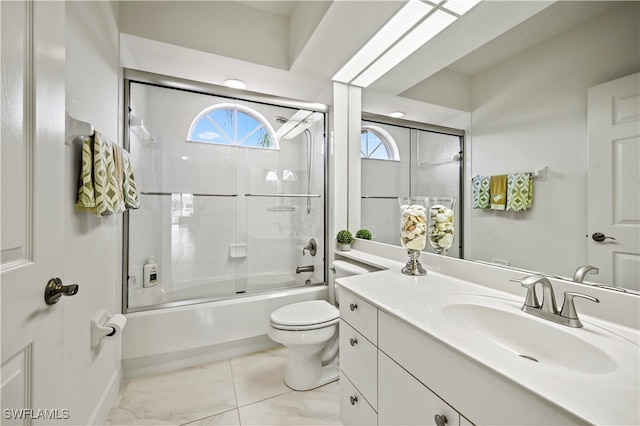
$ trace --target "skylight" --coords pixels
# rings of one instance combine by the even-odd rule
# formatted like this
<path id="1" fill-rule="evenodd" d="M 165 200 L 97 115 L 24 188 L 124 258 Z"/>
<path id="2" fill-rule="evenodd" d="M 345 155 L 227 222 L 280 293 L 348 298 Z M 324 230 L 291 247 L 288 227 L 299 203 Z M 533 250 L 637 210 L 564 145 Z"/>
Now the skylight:
<path id="1" fill-rule="evenodd" d="M 333 77 L 334 81 L 365 87 L 370 85 L 434 37 L 461 16 L 478 4 L 482 0 L 448 0 L 435 5 L 417 0 L 411 0 L 390 19 Z"/>

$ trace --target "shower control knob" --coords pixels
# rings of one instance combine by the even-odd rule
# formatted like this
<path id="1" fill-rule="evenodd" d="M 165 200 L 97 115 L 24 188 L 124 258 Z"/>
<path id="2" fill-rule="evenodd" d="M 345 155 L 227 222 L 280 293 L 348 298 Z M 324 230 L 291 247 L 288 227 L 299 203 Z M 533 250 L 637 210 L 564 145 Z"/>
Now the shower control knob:
<path id="1" fill-rule="evenodd" d="M 353 338 L 350 338 L 350 344 L 351 346 L 355 346 L 357 343 L 357 339 Z"/>
<path id="2" fill-rule="evenodd" d="M 357 304 L 353 303 L 350 303 L 350 309 L 351 311 L 355 311 L 357 308 Z"/>
<path id="3" fill-rule="evenodd" d="M 351 405 L 355 405 L 357 401 L 358 401 L 357 396 L 350 396 L 350 401 Z"/>

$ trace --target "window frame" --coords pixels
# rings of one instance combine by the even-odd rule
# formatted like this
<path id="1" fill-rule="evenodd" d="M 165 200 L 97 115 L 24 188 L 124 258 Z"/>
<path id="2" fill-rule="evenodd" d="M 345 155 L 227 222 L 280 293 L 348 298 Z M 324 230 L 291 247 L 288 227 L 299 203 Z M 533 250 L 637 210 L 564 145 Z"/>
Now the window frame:
<path id="1" fill-rule="evenodd" d="M 279 139 L 273 127 L 264 115 L 252 108 L 248 106 L 237 103 L 227 102 L 222 102 L 210 106 L 202 110 L 192 121 L 187 136 L 186 141 L 192 143 L 200 143 L 205 144 L 248 148 L 255 149 L 263 149 L 279 151 L 280 149 Z M 218 130 L 220 135 L 226 142 L 198 140 L 192 138 L 197 126 L 203 120 L 207 120 Z M 232 110 L 234 115 L 233 124 L 233 135 L 230 136 L 209 114 L 213 113 L 220 110 Z M 263 128 L 274 146 L 261 146 L 247 145 L 241 144 L 259 131 Z M 238 135 L 238 114 L 243 114 L 257 121 L 259 125 L 242 136 Z"/>
<path id="2" fill-rule="evenodd" d="M 401 160 L 398 148 L 396 142 L 389 132 L 382 128 L 377 126 L 367 124 L 361 126 L 361 139 L 364 132 L 369 132 L 375 135 L 381 142 L 385 149 L 388 158 L 373 158 L 369 156 L 363 156 L 362 148 L 360 150 L 362 160 L 394 161 L 400 162 Z M 362 138 L 361 143 L 362 145 Z"/>

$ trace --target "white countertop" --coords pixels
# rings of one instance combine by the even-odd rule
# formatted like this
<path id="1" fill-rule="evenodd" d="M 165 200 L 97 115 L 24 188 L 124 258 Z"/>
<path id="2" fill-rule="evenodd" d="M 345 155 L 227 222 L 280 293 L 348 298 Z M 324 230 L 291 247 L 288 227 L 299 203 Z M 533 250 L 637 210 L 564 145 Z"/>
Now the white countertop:
<path id="1" fill-rule="evenodd" d="M 545 399 L 548 403 L 565 410 L 588 422 L 596 424 L 640 424 L 640 386 L 638 330 L 584 315 L 580 315 L 584 328 L 569 328 L 521 312 L 522 297 L 432 271 L 421 277 L 403 275 L 399 271 L 403 264 L 376 256 L 367 257 L 366 262 L 388 269 L 368 274 L 338 279 L 337 284 L 374 305 L 383 311 L 400 319 L 421 331 L 434 337 L 446 345 L 472 358 L 479 363 Z M 462 333 L 452 324 L 438 315 L 436 302 L 446 295 L 464 295 L 488 295 L 516 314 L 526 315 L 551 327 L 559 327 L 577 337 L 597 344 L 599 348 L 617 358 L 618 368 L 597 373 L 585 373 L 534 363 L 523 363 L 521 359 L 487 342 L 486 337 Z M 335 253 L 364 261 L 361 253 Z"/>

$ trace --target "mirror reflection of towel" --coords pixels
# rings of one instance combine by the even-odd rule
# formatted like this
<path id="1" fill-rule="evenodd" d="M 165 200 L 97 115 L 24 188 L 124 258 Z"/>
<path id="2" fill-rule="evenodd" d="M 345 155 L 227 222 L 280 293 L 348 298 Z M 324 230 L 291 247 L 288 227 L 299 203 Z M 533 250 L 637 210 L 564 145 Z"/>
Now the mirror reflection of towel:
<path id="1" fill-rule="evenodd" d="M 498 210 L 506 210 L 507 192 L 507 175 L 499 175 L 495 176 L 490 176 L 490 203 L 491 209 Z"/>
<path id="2" fill-rule="evenodd" d="M 507 203 L 507 210 L 518 211 L 524 211 L 532 207 L 533 195 L 533 179 L 529 173 L 516 173 L 508 175 L 507 184 L 507 192 L 508 196 Z"/>
<path id="3" fill-rule="evenodd" d="M 479 208 L 490 208 L 490 191 L 489 178 L 486 176 L 475 176 L 472 180 L 472 191 L 473 201 L 472 205 L 474 209 Z"/>

